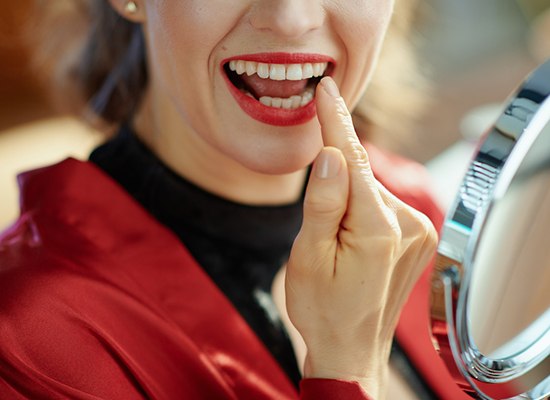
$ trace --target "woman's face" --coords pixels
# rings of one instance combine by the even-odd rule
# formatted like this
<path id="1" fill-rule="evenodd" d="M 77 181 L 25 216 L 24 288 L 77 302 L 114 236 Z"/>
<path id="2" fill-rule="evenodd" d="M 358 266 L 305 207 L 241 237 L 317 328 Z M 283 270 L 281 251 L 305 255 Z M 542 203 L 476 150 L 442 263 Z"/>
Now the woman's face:
<path id="1" fill-rule="evenodd" d="M 193 135 L 191 142 L 200 143 L 202 150 L 211 149 L 213 154 L 221 154 L 256 172 L 275 174 L 292 172 L 305 167 L 314 159 L 323 145 L 312 96 L 318 76 L 329 74 L 333 76 L 350 108 L 356 104 L 368 82 L 393 8 L 394 0 L 145 0 L 143 25 L 147 41 L 152 97 L 173 110 L 181 121 L 179 128 L 163 135 Z"/>

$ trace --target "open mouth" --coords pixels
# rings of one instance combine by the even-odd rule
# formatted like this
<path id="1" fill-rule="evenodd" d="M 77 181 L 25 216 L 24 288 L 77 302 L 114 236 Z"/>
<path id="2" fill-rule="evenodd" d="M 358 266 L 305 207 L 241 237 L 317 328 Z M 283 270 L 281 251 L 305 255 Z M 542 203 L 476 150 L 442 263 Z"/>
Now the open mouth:
<path id="1" fill-rule="evenodd" d="M 307 105 L 313 101 L 316 86 L 324 75 L 329 75 L 333 67 L 333 63 L 328 61 L 284 64 L 259 62 L 239 59 L 233 59 L 223 64 L 223 69 L 232 85 L 245 95 L 258 101 L 264 106 L 289 110 L 294 110 Z"/>
<path id="2" fill-rule="evenodd" d="M 335 65 L 334 59 L 325 55 L 306 53 L 257 53 L 233 57 L 222 61 L 221 72 L 231 94 L 241 109 L 251 117 L 263 123 L 276 126 L 288 126 L 304 124 L 316 116 L 316 108 L 314 99 L 316 86 L 323 76 L 331 75 Z"/>

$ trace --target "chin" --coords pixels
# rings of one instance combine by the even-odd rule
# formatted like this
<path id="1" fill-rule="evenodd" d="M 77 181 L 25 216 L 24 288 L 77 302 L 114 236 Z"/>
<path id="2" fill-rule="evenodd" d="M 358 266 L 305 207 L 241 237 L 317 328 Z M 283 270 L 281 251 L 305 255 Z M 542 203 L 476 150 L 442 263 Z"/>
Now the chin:
<path id="1" fill-rule="evenodd" d="M 241 165 L 248 169 L 260 174 L 273 175 L 278 175 L 289 174 L 300 171 L 309 166 L 315 159 L 321 150 L 323 145 L 320 139 L 315 143 L 311 142 L 300 145 L 295 145 L 278 149 L 259 149 L 259 151 L 253 153 L 249 152 L 242 154 L 238 158 Z"/>
<path id="2" fill-rule="evenodd" d="M 228 114 L 226 110 L 222 110 L 220 120 L 225 122 L 219 126 L 226 126 L 225 131 L 220 127 L 214 131 L 219 132 L 232 132 L 232 135 L 223 134 L 217 135 L 218 140 L 210 143 L 221 153 L 252 172 L 270 175 L 278 175 L 294 173 L 308 167 L 315 159 L 323 147 L 322 137 L 320 127 L 316 116 L 303 124 L 291 126 L 273 126 L 256 121 L 237 110 L 232 114 Z"/>

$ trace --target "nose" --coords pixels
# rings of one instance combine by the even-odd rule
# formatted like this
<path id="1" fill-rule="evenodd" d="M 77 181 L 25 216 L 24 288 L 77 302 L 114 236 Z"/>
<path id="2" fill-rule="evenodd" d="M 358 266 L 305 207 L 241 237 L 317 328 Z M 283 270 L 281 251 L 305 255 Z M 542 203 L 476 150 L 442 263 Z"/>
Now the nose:
<path id="1" fill-rule="evenodd" d="M 309 32 L 318 28 L 323 24 L 324 17 L 324 13 L 320 0 L 258 0 L 251 11 L 250 18 L 250 23 L 255 29 L 290 39 L 298 38 Z"/>

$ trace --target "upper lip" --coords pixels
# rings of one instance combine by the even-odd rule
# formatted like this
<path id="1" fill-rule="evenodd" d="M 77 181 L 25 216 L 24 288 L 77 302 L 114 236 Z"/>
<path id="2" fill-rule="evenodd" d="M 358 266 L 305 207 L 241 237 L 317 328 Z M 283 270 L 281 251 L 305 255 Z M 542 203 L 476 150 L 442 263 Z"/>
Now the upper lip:
<path id="1" fill-rule="evenodd" d="M 227 63 L 232 60 L 254 61 L 257 62 L 275 64 L 294 64 L 329 62 L 334 65 L 337 62 L 331 57 L 323 54 L 307 53 L 303 53 L 268 52 L 264 53 L 258 53 L 237 55 L 224 59 L 221 63 L 222 68 Z"/>

